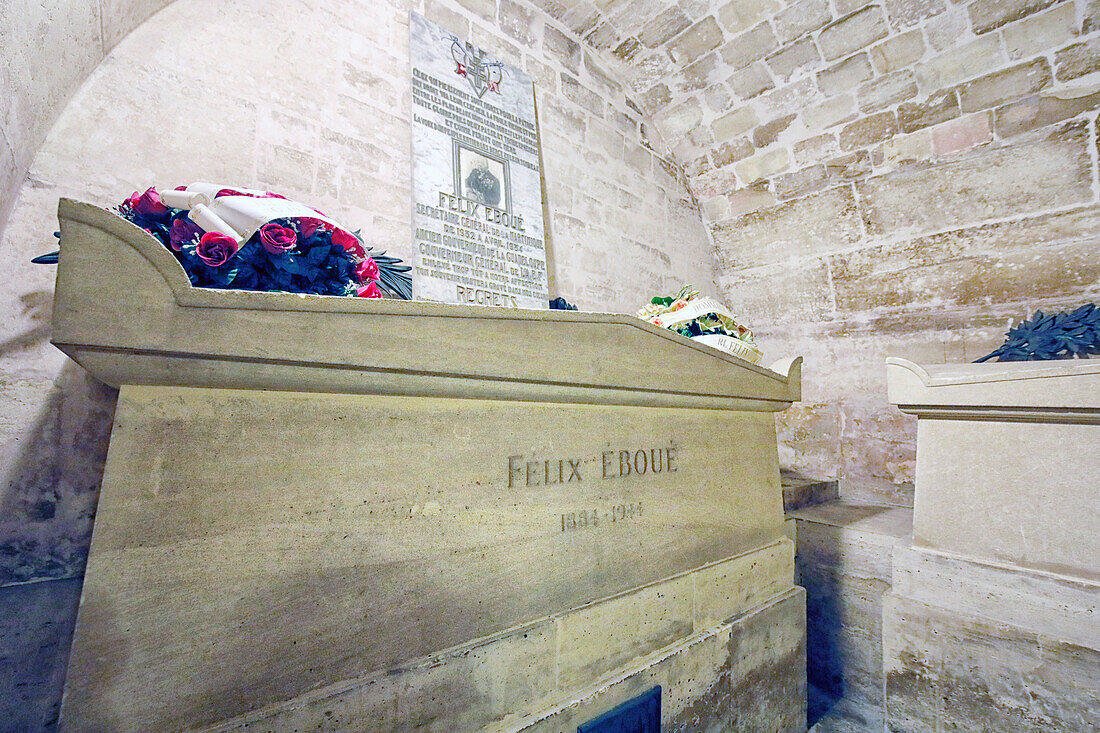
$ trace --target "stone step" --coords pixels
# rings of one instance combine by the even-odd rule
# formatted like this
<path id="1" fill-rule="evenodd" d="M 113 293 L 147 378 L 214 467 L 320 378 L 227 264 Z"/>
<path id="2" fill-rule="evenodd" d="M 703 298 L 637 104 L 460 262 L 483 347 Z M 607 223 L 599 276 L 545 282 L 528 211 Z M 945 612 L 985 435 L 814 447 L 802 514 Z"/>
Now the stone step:
<path id="1" fill-rule="evenodd" d="M 911 544 L 912 508 L 864 504 L 835 500 L 788 512 L 787 516 L 795 525 L 798 581 L 807 591 L 807 649 L 808 681 L 812 687 L 808 719 L 815 733 L 838 731 L 881 731 L 884 724 L 882 654 L 882 598 L 891 588 L 893 548 Z"/>
<path id="2" fill-rule="evenodd" d="M 784 505 L 784 510 L 788 512 L 838 499 L 838 482 L 834 480 L 817 479 L 804 476 L 795 471 L 781 470 L 781 481 Z"/>

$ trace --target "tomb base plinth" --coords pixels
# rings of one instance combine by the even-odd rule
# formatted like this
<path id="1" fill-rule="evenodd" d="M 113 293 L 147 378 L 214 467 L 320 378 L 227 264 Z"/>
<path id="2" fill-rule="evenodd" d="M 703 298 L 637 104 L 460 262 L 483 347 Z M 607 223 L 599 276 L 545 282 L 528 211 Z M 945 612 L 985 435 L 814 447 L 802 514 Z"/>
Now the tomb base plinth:
<path id="1" fill-rule="evenodd" d="M 567 730 L 658 684 L 662 687 L 662 720 L 667 730 L 724 729 L 801 730 L 805 725 L 804 595 L 793 583 L 793 547 L 784 530 L 773 414 L 798 398 L 798 360 L 772 372 L 738 360 L 628 317 L 196 290 L 156 241 L 106 212 L 64 201 L 54 343 L 120 392 L 66 686 L 61 725 L 66 730 Z M 110 308 L 103 301 L 125 283 L 131 287 Z M 146 303 L 140 319 L 126 308 Z"/>
<path id="2" fill-rule="evenodd" d="M 1100 631 L 1096 622 L 1100 598 L 1100 540 L 1097 532 L 1096 476 L 1100 474 L 1100 365 L 1094 361 L 1013 363 L 923 367 L 901 360 L 888 361 L 890 400 L 918 418 L 917 459 L 913 546 L 894 552 L 892 589 L 884 602 L 883 639 L 888 728 L 892 731 L 931 731 L 940 729 L 1078 731 L 1093 727 L 1100 704 Z"/>

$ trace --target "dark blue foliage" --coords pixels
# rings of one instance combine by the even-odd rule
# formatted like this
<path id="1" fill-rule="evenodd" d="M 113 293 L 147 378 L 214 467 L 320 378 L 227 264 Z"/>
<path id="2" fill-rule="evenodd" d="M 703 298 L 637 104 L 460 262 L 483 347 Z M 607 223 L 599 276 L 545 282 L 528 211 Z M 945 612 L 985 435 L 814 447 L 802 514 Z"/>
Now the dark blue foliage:
<path id="1" fill-rule="evenodd" d="M 1001 361 L 1015 361 L 1084 358 L 1100 354 L 1100 308 L 1094 302 L 1082 306 L 1073 311 L 1047 315 L 1038 310 L 1032 318 L 1023 320 L 1007 332 L 1005 344 L 975 362 L 983 362 L 995 358 Z"/>
<path id="2" fill-rule="evenodd" d="M 549 301 L 549 309 L 554 310 L 571 310 L 576 311 L 578 307 L 570 303 L 564 298 L 560 296 Z"/>
<path id="3" fill-rule="evenodd" d="M 141 215 L 124 206 L 120 211 L 123 216 L 152 234 L 168 249 L 174 253 L 195 287 L 289 292 L 344 296 L 355 296 L 359 284 L 356 274 L 356 262 L 345 248 L 333 243 L 331 233 L 318 229 L 308 238 L 299 237 L 296 245 L 291 251 L 271 253 L 261 245 L 258 231 L 225 263 L 216 267 L 208 265 L 197 255 L 198 239 L 183 243 L 179 251 L 175 251 L 170 245 L 170 233 L 174 220 L 188 216 L 185 210 L 171 209 L 162 216 Z M 297 219 L 278 219 L 272 223 L 299 231 Z"/>

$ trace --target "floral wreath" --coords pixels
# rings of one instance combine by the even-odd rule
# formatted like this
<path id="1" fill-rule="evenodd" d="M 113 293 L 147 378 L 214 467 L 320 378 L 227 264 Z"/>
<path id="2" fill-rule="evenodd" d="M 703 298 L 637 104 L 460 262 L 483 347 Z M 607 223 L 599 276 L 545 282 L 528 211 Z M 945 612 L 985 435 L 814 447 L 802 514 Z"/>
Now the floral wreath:
<path id="1" fill-rule="evenodd" d="M 204 230 L 192 219 L 187 210 L 166 206 L 154 186 L 141 194 L 135 192 L 118 206 L 118 212 L 125 218 L 150 233 L 176 256 L 194 287 L 272 291 L 380 298 L 384 295 L 405 299 L 411 298 L 410 268 L 399 260 L 365 246 L 359 236 L 320 218 L 294 217 L 275 219 L 262 225 L 243 243 L 224 233 Z M 257 193 L 226 188 L 218 191 L 214 197 L 230 196 L 287 199 L 281 195 L 269 192 Z"/>

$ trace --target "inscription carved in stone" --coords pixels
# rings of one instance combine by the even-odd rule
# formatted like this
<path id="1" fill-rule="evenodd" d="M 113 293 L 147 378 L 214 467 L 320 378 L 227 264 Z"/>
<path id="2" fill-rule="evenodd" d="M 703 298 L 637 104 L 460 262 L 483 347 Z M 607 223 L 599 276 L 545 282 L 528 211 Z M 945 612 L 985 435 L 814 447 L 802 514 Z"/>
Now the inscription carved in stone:
<path id="1" fill-rule="evenodd" d="M 533 81 L 522 71 L 492 58 L 487 52 L 460 39 L 415 13 L 411 13 L 413 180 L 413 286 L 415 299 L 547 309 L 548 297 L 541 181 Z"/>

